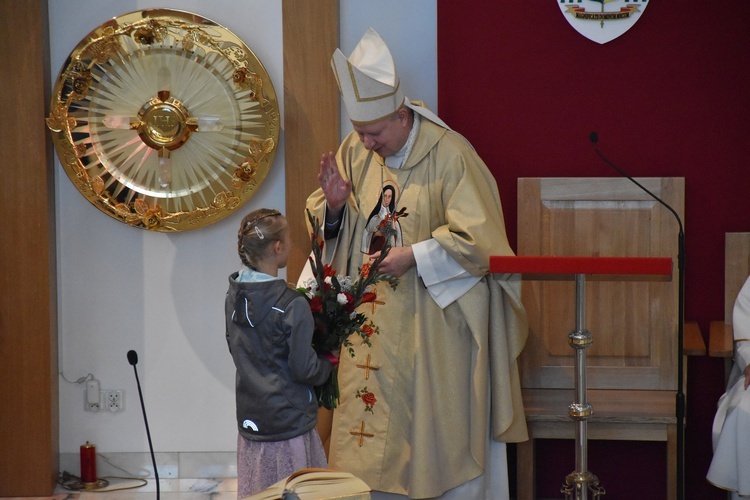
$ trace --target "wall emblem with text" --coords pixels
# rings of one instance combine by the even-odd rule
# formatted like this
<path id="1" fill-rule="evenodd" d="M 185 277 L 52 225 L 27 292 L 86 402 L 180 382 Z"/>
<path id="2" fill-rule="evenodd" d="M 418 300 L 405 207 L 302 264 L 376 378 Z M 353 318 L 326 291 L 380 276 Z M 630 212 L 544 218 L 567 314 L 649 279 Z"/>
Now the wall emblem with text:
<path id="1" fill-rule="evenodd" d="M 623 34 L 628 30 L 640 19 L 648 4 L 648 0 L 556 0 L 565 18 L 574 29 L 587 38 L 601 44 L 607 43 Z"/>

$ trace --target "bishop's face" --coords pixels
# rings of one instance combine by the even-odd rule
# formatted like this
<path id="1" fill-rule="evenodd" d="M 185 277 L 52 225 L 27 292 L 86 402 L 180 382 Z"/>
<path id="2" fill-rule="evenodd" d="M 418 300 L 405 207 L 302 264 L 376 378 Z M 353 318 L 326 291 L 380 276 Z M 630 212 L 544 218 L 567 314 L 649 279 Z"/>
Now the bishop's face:
<path id="1" fill-rule="evenodd" d="M 384 158 L 391 156 L 398 152 L 405 144 L 411 129 L 411 124 L 409 112 L 402 108 L 395 115 L 373 123 L 364 125 L 354 124 L 353 127 L 366 149 L 374 151 L 379 155 Z"/>

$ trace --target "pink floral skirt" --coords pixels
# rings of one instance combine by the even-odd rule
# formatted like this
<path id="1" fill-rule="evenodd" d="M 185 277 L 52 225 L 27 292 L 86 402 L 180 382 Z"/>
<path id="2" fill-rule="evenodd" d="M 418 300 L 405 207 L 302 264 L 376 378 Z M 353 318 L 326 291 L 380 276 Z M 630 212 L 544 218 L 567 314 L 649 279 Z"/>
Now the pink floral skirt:
<path id="1" fill-rule="evenodd" d="M 285 441 L 251 441 L 238 434 L 237 461 L 238 491 L 238 498 L 248 496 L 262 490 L 288 476 L 298 470 L 305 468 L 327 468 L 327 461 L 318 431 L 314 428 L 307 433 Z"/>

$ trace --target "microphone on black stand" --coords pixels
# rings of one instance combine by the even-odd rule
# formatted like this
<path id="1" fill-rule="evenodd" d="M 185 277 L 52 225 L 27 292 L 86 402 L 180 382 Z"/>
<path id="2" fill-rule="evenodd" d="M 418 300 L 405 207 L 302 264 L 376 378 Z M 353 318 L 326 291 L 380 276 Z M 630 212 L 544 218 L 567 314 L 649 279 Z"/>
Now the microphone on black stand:
<path id="1" fill-rule="evenodd" d="M 684 368 L 683 364 L 684 306 L 684 281 L 685 247 L 683 224 L 677 212 L 669 205 L 630 176 L 601 154 L 597 148 L 598 136 L 597 132 L 590 132 L 589 139 L 597 155 L 606 163 L 637 186 L 670 211 L 676 219 L 679 227 L 678 240 L 678 343 L 678 364 L 676 404 L 677 436 L 677 500 L 684 500 L 684 434 L 685 400 L 683 382 L 683 376 Z"/>
<path id="2" fill-rule="evenodd" d="M 144 421 L 146 429 L 149 447 L 153 466 L 156 485 L 156 490 L 157 500 L 160 500 L 160 489 L 158 471 L 151 439 L 149 427 L 147 419 L 144 401 L 136 367 L 138 360 L 138 356 L 135 350 L 130 350 L 127 354 L 128 362 L 133 366 L 137 384 Z"/>

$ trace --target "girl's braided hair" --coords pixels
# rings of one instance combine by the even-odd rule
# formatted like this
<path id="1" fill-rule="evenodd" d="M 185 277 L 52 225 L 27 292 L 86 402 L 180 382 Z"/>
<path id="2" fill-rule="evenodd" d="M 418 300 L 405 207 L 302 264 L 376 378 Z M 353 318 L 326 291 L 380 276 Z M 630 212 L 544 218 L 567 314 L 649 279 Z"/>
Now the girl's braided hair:
<path id="1" fill-rule="evenodd" d="M 264 257 L 270 245 L 276 241 L 281 241 L 287 225 L 286 220 L 278 210 L 262 208 L 254 211 L 245 216 L 242 221 L 238 233 L 238 253 L 243 264 L 250 268 L 256 269 L 255 264 Z"/>

